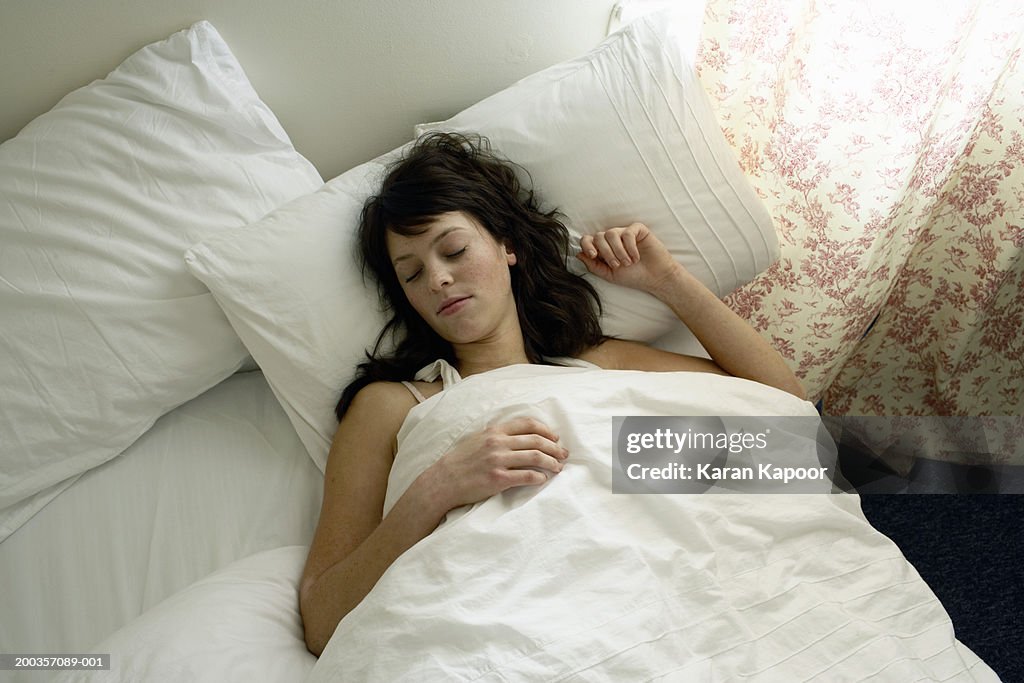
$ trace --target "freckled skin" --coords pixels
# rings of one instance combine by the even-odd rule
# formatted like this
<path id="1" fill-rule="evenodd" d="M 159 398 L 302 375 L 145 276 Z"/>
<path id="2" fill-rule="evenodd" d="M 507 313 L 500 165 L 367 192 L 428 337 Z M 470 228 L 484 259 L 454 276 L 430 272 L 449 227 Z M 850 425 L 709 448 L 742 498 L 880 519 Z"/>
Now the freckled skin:
<path id="1" fill-rule="evenodd" d="M 440 336 L 455 345 L 492 340 L 512 334 L 521 336 L 511 282 L 510 267 L 516 263 L 515 254 L 510 253 L 470 216 L 461 212 L 451 212 L 440 216 L 428 224 L 424 233 L 406 237 L 392 232 L 387 233 L 387 247 L 406 296 L 413 307 Z M 464 296 L 471 297 L 458 310 L 444 314 L 438 310 L 447 299 Z"/>

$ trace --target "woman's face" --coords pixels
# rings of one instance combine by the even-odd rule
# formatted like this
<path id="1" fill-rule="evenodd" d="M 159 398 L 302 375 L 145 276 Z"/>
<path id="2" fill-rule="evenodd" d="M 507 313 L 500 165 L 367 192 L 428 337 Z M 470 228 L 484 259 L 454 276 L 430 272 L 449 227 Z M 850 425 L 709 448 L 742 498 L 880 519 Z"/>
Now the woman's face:
<path id="1" fill-rule="evenodd" d="M 516 263 L 516 256 L 499 243 L 471 216 L 462 212 L 450 212 L 439 216 L 428 223 L 425 230 L 417 235 L 405 236 L 389 231 L 386 236 L 388 251 L 398 278 L 411 305 L 441 337 L 454 344 L 485 340 L 503 332 L 518 328 L 518 320 L 511 282 L 510 266 Z"/>

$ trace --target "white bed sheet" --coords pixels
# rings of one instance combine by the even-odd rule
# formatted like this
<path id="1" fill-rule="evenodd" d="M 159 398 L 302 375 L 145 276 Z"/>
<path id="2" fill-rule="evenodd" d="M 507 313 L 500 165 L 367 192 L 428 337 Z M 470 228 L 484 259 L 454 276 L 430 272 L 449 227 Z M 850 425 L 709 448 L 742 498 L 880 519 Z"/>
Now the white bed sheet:
<path id="1" fill-rule="evenodd" d="M 258 551 L 289 545 L 309 545 L 322 497 L 322 479 L 260 372 L 240 373 L 166 415 L 118 458 L 85 473 L 0 545 L 0 653 L 88 653 L 97 642 L 171 594 L 222 567 Z M 11 672 L 0 672 L 0 680 L 49 680 L 53 673 L 25 674 L 16 679 Z"/>
<path id="2" fill-rule="evenodd" d="M 345 618 L 318 662 L 305 650 L 296 600 L 306 546 L 286 546 L 253 554 L 185 588 L 99 643 L 95 652 L 112 654 L 111 671 L 71 673 L 57 679 L 76 683 L 149 680 L 185 683 L 242 681 L 553 680 L 570 681 L 883 680 L 998 681 L 991 669 L 956 639 L 946 611 L 893 542 L 867 524 L 855 495 L 610 495 L 610 414 L 815 414 L 810 404 L 753 382 L 691 373 L 638 373 L 538 366 L 514 366 L 471 378 L 415 407 L 403 429 L 385 504 L 387 510 L 421 470 L 463 433 L 497 417 L 530 414 L 550 421 L 572 453 L 569 467 L 542 487 L 514 490 L 451 512 L 436 531 L 397 559 L 362 603 Z"/>
<path id="3" fill-rule="evenodd" d="M 565 469 L 540 486 L 517 488 L 450 512 L 435 531 L 397 558 L 362 602 L 344 617 L 307 681 L 495 681 L 894 681 L 996 681 L 994 672 L 955 637 L 952 622 L 938 599 L 892 541 L 869 525 L 854 494 L 612 495 L 612 417 L 618 415 L 817 416 L 813 406 L 784 392 L 747 380 L 699 373 L 654 373 L 516 365 L 469 377 L 414 408 L 398 435 L 399 445 L 384 504 L 386 513 L 416 477 L 463 435 L 494 422 L 528 414 L 550 425 L 570 453 Z M 810 429 L 801 441 L 787 441 L 765 459 L 804 457 L 811 467 L 817 455 Z"/>

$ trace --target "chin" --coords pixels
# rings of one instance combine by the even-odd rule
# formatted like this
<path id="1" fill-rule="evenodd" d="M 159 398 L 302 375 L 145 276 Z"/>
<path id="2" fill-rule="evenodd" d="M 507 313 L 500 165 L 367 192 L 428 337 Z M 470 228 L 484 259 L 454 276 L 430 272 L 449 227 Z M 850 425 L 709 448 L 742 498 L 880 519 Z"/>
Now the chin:
<path id="1" fill-rule="evenodd" d="M 469 329 L 470 330 L 462 329 L 455 331 L 449 330 L 443 333 L 439 333 L 441 337 L 450 343 L 462 345 L 485 341 L 491 337 L 489 333 L 484 331 Z"/>

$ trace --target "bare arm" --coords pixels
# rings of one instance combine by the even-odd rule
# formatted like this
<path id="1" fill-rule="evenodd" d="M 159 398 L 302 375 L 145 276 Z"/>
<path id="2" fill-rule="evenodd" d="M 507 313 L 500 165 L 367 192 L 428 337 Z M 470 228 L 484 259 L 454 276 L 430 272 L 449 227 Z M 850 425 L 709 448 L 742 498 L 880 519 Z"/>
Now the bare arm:
<path id="1" fill-rule="evenodd" d="M 387 569 L 402 554 L 433 531 L 451 508 L 476 502 L 513 486 L 541 484 L 560 470 L 568 453 L 557 444 L 558 436 L 541 423 L 530 418 L 519 418 L 470 434 L 416 478 L 383 519 L 383 506 L 397 433 L 414 401 L 401 384 L 373 383 L 359 392 L 343 419 L 332 446 L 325 475 L 324 498 L 320 518 L 300 584 L 300 607 L 308 650 L 319 657 L 343 617 L 364 599 Z"/>
<path id="2" fill-rule="evenodd" d="M 325 473 L 324 496 L 318 526 L 312 543 L 300 586 L 300 606 L 308 650 L 319 656 L 342 617 L 361 601 L 388 567 L 405 551 L 435 529 L 446 512 L 422 482 L 414 482 L 384 519 L 382 513 L 388 475 L 393 461 L 393 444 L 399 428 L 414 401 L 402 387 L 379 383 L 364 388 L 356 397 L 336 433 Z"/>
<path id="3" fill-rule="evenodd" d="M 804 400 L 805 395 L 799 381 L 779 354 L 767 341 L 674 259 L 646 226 L 637 223 L 625 228 L 613 228 L 581 240 L 582 251 L 580 258 L 595 275 L 614 283 L 646 291 L 665 303 L 690 330 L 707 351 L 713 362 L 631 344 L 605 344 L 606 367 L 632 367 L 636 369 L 667 370 L 671 369 L 722 372 L 779 388 Z"/>
<path id="4" fill-rule="evenodd" d="M 651 292 L 667 305 L 692 332 L 718 366 L 733 376 L 749 379 L 784 390 L 802 399 L 805 397 L 802 387 L 793 373 L 777 351 L 743 319 L 730 309 L 699 281 L 677 263 L 677 268 L 673 277 L 664 283 L 663 287 Z"/>
<path id="5" fill-rule="evenodd" d="M 389 513 L 362 543 L 343 559 L 315 577 L 311 576 L 303 581 L 300 602 L 307 648 L 319 657 L 342 618 L 362 601 L 384 573 L 398 557 L 433 531 L 447 511 L 438 512 L 438 507 L 422 506 L 417 500 L 421 497 L 410 488 Z"/>

